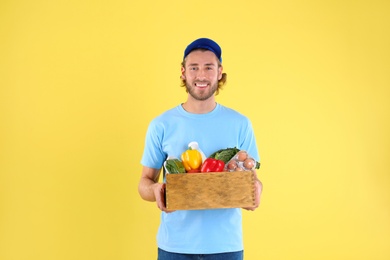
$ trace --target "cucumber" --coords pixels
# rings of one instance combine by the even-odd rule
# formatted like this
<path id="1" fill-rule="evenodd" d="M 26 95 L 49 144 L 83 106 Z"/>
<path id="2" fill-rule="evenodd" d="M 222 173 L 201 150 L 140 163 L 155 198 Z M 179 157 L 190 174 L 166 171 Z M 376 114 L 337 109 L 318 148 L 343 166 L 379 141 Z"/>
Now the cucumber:
<path id="1" fill-rule="evenodd" d="M 178 159 L 167 159 L 164 165 L 167 172 L 168 173 L 186 173 L 186 171 L 182 162 Z"/>

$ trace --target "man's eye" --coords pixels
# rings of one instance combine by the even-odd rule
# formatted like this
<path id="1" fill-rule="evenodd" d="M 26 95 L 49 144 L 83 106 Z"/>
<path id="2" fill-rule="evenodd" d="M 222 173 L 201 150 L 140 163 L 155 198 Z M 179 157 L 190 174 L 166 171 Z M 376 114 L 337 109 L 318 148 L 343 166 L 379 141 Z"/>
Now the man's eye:
<path id="1" fill-rule="evenodd" d="M 197 68 L 195 67 L 191 67 L 190 70 L 197 70 Z"/>

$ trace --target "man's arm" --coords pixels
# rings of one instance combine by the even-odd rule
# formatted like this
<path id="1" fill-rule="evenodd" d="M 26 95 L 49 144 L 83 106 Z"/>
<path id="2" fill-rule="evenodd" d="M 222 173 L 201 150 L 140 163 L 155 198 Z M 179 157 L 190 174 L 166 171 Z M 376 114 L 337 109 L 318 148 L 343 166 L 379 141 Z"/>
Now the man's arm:
<path id="1" fill-rule="evenodd" d="M 144 200 L 153 202 L 155 200 L 159 209 L 165 212 L 171 212 L 166 209 L 164 196 L 165 184 L 158 182 L 159 177 L 162 169 L 156 169 L 143 166 L 141 178 L 138 186 L 138 190 L 140 195 Z"/>

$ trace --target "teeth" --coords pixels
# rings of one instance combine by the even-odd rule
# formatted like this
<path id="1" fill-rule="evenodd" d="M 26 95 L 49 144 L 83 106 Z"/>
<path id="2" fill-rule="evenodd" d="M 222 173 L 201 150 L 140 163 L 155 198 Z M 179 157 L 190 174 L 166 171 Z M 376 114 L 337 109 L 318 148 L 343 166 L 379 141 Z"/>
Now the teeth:
<path id="1" fill-rule="evenodd" d="M 197 83 L 196 86 L 201 87 L 205 87 L 208 85 L 205 83 Z"/>

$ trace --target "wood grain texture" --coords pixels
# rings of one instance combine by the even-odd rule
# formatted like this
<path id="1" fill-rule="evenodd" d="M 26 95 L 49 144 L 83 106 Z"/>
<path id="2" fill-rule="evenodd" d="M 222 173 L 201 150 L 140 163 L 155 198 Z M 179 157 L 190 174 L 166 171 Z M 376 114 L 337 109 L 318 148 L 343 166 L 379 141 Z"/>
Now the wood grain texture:
<path id="1" fill-rule="evenodd" d="M 235 208 L 250 207 L 254 206 L 254 174 L 250 171 L 243 171 L 239 172 L 218 172 L 208 173 L 186 174 L 166 174 L 166 205 L 168 209 L 173 210 L 211 209 L 214 208 Z"/>

